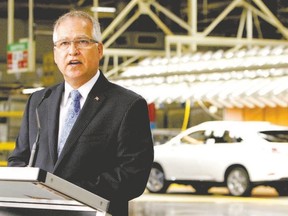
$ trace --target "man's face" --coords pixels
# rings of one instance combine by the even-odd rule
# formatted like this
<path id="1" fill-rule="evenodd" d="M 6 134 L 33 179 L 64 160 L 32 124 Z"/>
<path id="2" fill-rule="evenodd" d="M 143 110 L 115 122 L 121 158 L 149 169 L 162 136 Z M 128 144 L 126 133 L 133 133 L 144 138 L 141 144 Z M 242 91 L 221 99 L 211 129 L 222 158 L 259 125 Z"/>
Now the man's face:
<path id="1" fill-rule="evenodd" d="M 67 49 L 61 49 L 57 44 L 54 48 L 54 60 L 62 74 L 64 78 L 74 89 L 79 87 L 88 81 L 96 74 L 99 67 L 99 61 L 102 57 L 103 53 L 103 45 L 99 43 L 90 42 L 88 46 L 82 47 L 77 41 L 92 39 L 92 35 L 93 29 L 92 24 L 86 20 L 75 17 L 73 18 L 68 18 L 60 23 L 59 27 L 55 30 L 56 36 L 56 43 L 61 44 L 68 44 Z M 70 43 L 70 41 L 74 41 L 74 43 Z"/>

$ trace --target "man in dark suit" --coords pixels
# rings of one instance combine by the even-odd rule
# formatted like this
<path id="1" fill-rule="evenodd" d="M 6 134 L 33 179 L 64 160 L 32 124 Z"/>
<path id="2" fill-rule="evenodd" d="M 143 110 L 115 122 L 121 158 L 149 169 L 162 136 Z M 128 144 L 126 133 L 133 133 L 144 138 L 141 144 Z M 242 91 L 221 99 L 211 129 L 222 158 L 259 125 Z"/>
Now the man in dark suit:
<path id="1" fill-rule="evenodd" d="M 31 154 L 31 150 L 38 130 L 37 123 L 36 109 L 38 110 L 41 127 L 39 142 L 39 149 L 35 157 L 34 166 L 52 173 L 100 196 L 110 201 L 110 213 L 114 216 L 128 216 L 128 201 L 141 195 L 145 189 L 153 158 L 153 145 L 149 122 L 147 103 L 141 96 L 133 92 L 108 81 L 99 69 L 99 61 L 102 57 L 103 53 L 99 23 L 86 13 L 79 11 L 72 11 L 62 16 L 56 21 L 53 32 L 54 52 L 54 60 L 63 75 L 65 82 L 56 85 L 34 93 L 30 97 L 27 103 L 15 149 L 8 160 L 8 166 L 28 166 Z M 64 123 L 70 103 L 70 91 L 77 89 L 80 93 L 80 106 L 81 110 L 62 148 L 59 143 L 66 127 Z"/>

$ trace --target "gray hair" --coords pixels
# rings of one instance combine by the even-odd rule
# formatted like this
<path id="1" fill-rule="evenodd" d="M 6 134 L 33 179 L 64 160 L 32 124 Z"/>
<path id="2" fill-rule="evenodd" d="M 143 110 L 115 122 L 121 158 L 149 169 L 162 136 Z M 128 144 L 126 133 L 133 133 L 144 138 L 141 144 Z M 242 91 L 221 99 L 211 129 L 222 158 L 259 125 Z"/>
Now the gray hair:
<path id="1" fill-rule="evenodd" d="M 63 21 L 68 18 L 73 18 L 75 17 L 87 20 L 92 23 L 93 27 L 93 31 L 92 34 L 93 39 L 97 41 L 97 42 L 101 42 L 101 32 L 100 25 L 97 19 L 96 19 L 87 13 L 82 11 L 73 10 L 59 17 L 54 24 L 53 33 L 53 42 L 56 42 L 56 29 L 58 28 L 62 21 Z"/>

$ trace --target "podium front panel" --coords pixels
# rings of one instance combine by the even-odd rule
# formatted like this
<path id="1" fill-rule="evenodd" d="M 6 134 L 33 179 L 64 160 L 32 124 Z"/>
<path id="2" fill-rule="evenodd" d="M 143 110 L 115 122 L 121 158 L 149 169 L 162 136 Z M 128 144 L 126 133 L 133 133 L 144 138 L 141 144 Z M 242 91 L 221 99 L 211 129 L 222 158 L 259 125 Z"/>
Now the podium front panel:
<path id="1" fill-rule="evenodd" d="M 3 216 L 94 216 L 98 214 L 94 211 L 88 212 L 90 211 L 72 211 L 58 210 L 44 209 L 24 208 L 6 207 L 2 207 L 2 209 L 0 205 L 0 215 Z"/>
<path id="2" fill-rule="evenodd" d="M 21 216 L 24 215 L 23 211 L 31 211 L 35 211 L 35 215 L 45 216 L 38 211 L 50 209 L 48 213 L 52 212 L 56 215 L 68 215 L 65 211 L 69 211 L 69 216 L 73 216 L 70 213 L 77 212 L 77 216 L 88 216 L 92 213 L 97 215 L 109 215 L 108 213 L 109 201 L 102 198 L 73 184 L 58 177 L 50 173 L 44 171 L 38 168 L 26 168 L 2 167 L 0 170 L 0 207 L 2 207 L 0 212 L 13 209 L 16 216 L 18 211 L 22 211 L 22 212 Z M 52 211 L 59 211 L 57 214 Z M 29 216 L 34 215 L 30 212 Z M 1 216 L 6 214 L 2 212 Z"/>

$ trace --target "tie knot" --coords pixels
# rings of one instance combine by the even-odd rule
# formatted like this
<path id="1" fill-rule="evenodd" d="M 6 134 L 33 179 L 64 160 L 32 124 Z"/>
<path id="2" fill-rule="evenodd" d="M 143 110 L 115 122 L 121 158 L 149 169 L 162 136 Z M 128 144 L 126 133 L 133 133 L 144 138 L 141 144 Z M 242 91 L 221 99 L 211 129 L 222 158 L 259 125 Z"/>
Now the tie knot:
<path id="1" fill-rule="evenodd" d="M 81 97 L 81 95 L 78 90 L 72 90 L 70 94 L 70 95 L 72 99 L 72 100 L 77 101 L 79 101 Z"/>

